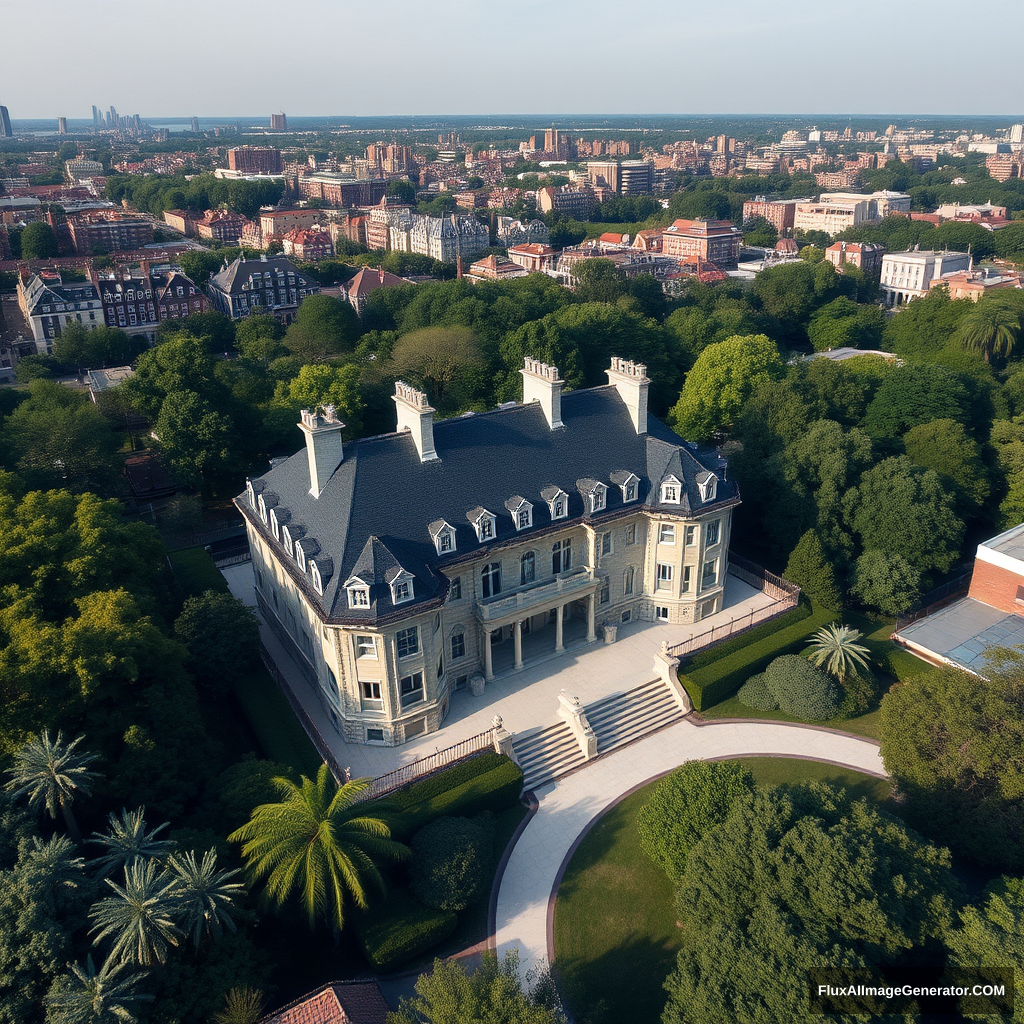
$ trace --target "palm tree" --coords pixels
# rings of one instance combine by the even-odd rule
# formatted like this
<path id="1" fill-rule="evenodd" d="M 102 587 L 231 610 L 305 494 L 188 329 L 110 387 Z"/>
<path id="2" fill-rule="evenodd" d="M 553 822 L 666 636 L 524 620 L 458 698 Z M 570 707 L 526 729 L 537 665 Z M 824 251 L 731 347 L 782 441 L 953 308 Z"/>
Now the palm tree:
<path id="1" fill-rule="evenodd" d="M 108 937 L 114 939 L 109 958 L 115 962 L 148 965 L 154 962 L 163 963 L 169 946 L 178 944 L 181 932 L 175 920 L 174 879 L 161 870 L 155 860 L 133 862 L 126 868 L 124 887 L 118 885 L 108 878 L 105 882 L 115 893 L 93 904 L 88 915 L 95 923 L 90 932 L 96 933 L 93 942 L 98 944 Z"/>
<path id="2" fill-rule="evenodd" d="M 230 880 L 240 873 L 238 869 L 217 871 L 215 850 L 209 849 L 198 863 L 194 851 L 170 857 L 167 868 L 173 879 L 173 895 L 178 919 L 183 931 L 191 935 L 197 951 L 204 933 L 219 939 L 224 927 L 234 932 L 236 926 L 229 913 L 238 897 L 244 892 L 244 885 Z"/>
<path id="3" fill-rule="evenodd" d="M 42 878 L 51 898 L 59 902 L 64 895 L 80 888 L 87 881 L 84 859 L 76 855 L 76 847 L 70 839 L 62 835 L 55 835 L 45 842 L 38 836 L 33 836 L 23 858 Z"/>
<path id="4" fill-rule="evenodd" d="M 381 891 L 385 886 L 374 858 L 400 859 L 408 856 L 409 849 L 391 838 L 389 826 L 381 819 L 358 814 L 356 799 L 368 787 L 370 779 L 352 780 L 339 787 L 325 764 L 320 767 L 315 781 L 303 776 L 299 784 L 281 776 L 272 780 L 283 800 L 254 808 L 250 821 L 227 838 L 241 844 L 247 870 L 253 879 L 266 878 L 266 897 L 278 906 L 296 894 L 307 914 L 312 928 L 320 917 L 337 929 L 343 928 L 346 906 L 350 902 L 364 909 L 369 886 Z"/>
<path id="5" fill-rule="evenodd" d="M 97 756 L 75 751 L 84 737 L 80 736 L 65 744 L 60 730 L 52 741 L 47 729 L 25 744 L 15 756 L 15 764 L 5 788 L 17 798 L 27 794 L 30 807 L 44 806 L 55 820 L 59 809 L 63 815 L 69 833 L 77 842 L 82 837 L 70 806 L 78 794 L 91 795 L 91 784 L 100 776 L 88 768 Z"/>
<path id="6" fill-rule="evenodd" d="M 147 832 L 144 816 L 145 810 L 141 807 L 130 813 L 124 808 L 119 816 L 112 812 L 108 817 L 108 827 L 105 833 L 94 833 L 88 842 L 106 847 L 106 853 L 89 861 L 90 869 L 98 869 L 97 877 L 104 878 L 138 860 L 152 858 L 161 859 L 173 852 L 175 844 L 169 840 L 156 838 L 161 831 L 170 826 L 166 822 Z"/>
<path id="7" fill-rule="evenodd" d="M 51 1024 L 135 1024 L 134 1004 L 152 1000 L 153 996 L 135 992 L 134 988 L 144 975 L 139 973 L 122 973 L 128 971 L 127 965 L 107 960 L 97 972 L 91 954 L 83 968 L 76 964 L 69 965 L 71 973 L 57 980 L 46 1000 L 48 1008 L 47 1021 Z"/>
<path id="8" fill-rule="evenodd" d="M 811 662 L 819 667 L 823 665 L 842 685 L 848 675 L 857 675 L 859 669 L 869 669 L 867 657 L 870 653 L 869 649 L 858 642 L 862 636 L 861 632 L 853 628 L 835 623 L 831 623 L 817 630 L 808 643 L 812 650 L 810 657 Z"/>
<path id="9" fill-rule="evenodd" d="M 963 317 L 957 334 L 961 343 L 968 350 L 980 352 L 989 363 L 993 354 L 1006 358 L 1015 350 L 1021 329 L 1021 322 L 1019 317 L 1008 308 L 982 301 Z"/>
<path id="10" fill-rule="evenodd" d="M 214 1024 L 256 1024 L 262 1015 L 264 1000 L 263 992 L 247 986 L 231 988 L 226 995 L 224 1008 L 213 1017 Z"/>

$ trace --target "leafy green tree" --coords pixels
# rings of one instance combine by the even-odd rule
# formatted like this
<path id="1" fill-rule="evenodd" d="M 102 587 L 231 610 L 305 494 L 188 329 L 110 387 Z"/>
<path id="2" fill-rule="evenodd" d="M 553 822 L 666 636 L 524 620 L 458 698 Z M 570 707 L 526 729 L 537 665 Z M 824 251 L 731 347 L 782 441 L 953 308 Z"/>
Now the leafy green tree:
<path id="1" fill-rule="evenodd" d="M 980 514 L 984 509 L 991 490 L 986 466 L 982 456 L 981 448 L 960 423 L 950 419 L 939 419 L 914 427 L 905 434 L 903 440 L 907 455 L 916 465 L 936 471 L 945 487 L 957 495 L 959 510 L 967 516 Z"/>
<path id="2" fill-rule="evenodd" d="M 244 891 L 244 885 L 232 880 L 240 873 L 238 869 L 217 870 L 217 852 L 210 848 L 199 861 L 194 851 L 171 855 L 167 864 L 168 873 L 172 879 L 172 897 L 177 922 L 186 936 L 191 936 L 196 951 L 204 937 L 219 938 L 225 929 L 233 932 L 236 928 L 231 912 Z"/>
<path id="3" fill-rule="evenodd" d="M 666 986 L 670 996 L 662 1019 L 667 1024 L 695 1024 L 706 1021 L 793 1021 L 809 1019 L 806 987 L 791 985 L 791 977 L 814 968 L 846 968 L 865 978 L 934 959 L 952 922 L 959 889 L 949 869 L 949 852 L 930 845 L 890 815 L 825 784 L 766 789 L 737 798 L 724 822 L 708 830 L 691 852 L 676 898 L 682 948 Z"/>
<path id="4" fill-rule="evenodd" d="M 947 288 L 930 289 L 928 294 L 906 305 L 888 322 L 884 334 L 884 347 L 906 358 L 928 358 L 944 348 L 953 339 L 962 318 L 974 307 L 970 300 L 950 300 Z"/>
<path id="5" fill-rule="evenodd" d="M 204 287 L 211 276 L 219 272 L 225 261 L 224 255 L 215 251 L 199 249 L 193 249 L 181 253 L 178 257 L 178 261 L 185 275 L 200 287 Z"/>
<path id="6" fill-rule="evenodd" d="M 837 275 L 831 263 L 823 262 L 814 264 L 800 261 L 769 268 L 758 274 L 752 285 L 752 294 L 766 314 L 772 318 L 776 326 L 775 337 L 793 344 L 804 344 L 806 327 L 813 312 L 836 296 L 842 285 L 842 275 Z"/>
<path id="7" fill-rule="evenodd" d="M 809 244 L 800 248 L 798 255 L 800 259 L 811 264 L 816 264 L 822 262 L 825 256 L 825 250 L 813 244 Z"/>
<path id="8" fill-rule="evenodd" d="M 411 840 L 410 886 L 415 896 L 428 906 L 443 910 L 461 911 L 486 895 L 493 877 L 493 867 L 491 851 L 492 832 L 482 825 L 464 818 L 441 817 L 420 829 Z"/>
<path id="9" fill-rule="evenodd" d="M 664 778 L 657 786 L 647 804 L 641 809 L 637 822 L 641 847 L 647 855 L 665 871 L 674 884 L 678 884 L 685 874 L 687 857 L 708 830 L 724 821 L 736 799 L 754 790 L 753 777 L 747 767 L 735 761 L 689 761 Z"/>
<path id="10" fill-rule="evenodd" d="M 580 261 L 573 269 L 573 276 L 576 283 L 574 289 L 583 302 L 615 302 L 624 292 L 623 283 L 617 268 L 612 260 L 603 258 L 593 258 Z"/>
<path id="11" fill-rule="evenodd" d="M 517 953 L 509 950 L 501 960 L 492 951 L 486 951 L 478 968 L 470 974 L 460 961 L 436 959 L 430 972 L 422 974 L 416 981 L 414 998 L 402 998 L 398 1011 L 388 1015 L 388 1024 L 458 1024 L 470 1020 L 484 1024 L 565 1024 L 566 1019 L 559 1006 L 551 986 L 539 987 L 525 993 L 520 985 Z"/>
<path id="12" fill-rule="evenodd" d="M 164 453 L 176 478 L 184 485 L 210 493 L 215 478 L 234 469 L 237 463 L 237 455 L 233 448 L 233 434 L 231 421 L 201 395 L 194 391 L 184 390 L 169 393 L 161 405 L 154 429 L 159 441 L 160 450 Z"/>
<path id="13" fill-rule="evenodd" d="M 157 340 L 158 344 L 184 333 L 202 341 L 205 348 L 214 355 L 227 352 L 235 346 L 235 324 L 229 317 L 220 311 L 211 309 L 204 312 L 193 313 L 181 319 L 163 321 L 159 327 Z"/>
<path id="14" fill-rule="evenodd" d="M 285 350 L 279 341 L 284 334 L 280 323 L 272 314 L 251 314 L 237 323 L 235 331 L 235 345 L 245 358 L 268 364 Z"/>
<path id="15" fill-rule="evenodd" d="M 102 878 L 126 869 L 132 864 L 149 859 L 162 860 L 174 850 L 175 844 L 170 840 L 157 838 L 158 834 L 170 825 L 166 822 L 151 830 L 147 830 L 144 808 L 140 807 L 133 811 L 122 810 L 120 816 L 113 812 L 108 815 L 108 827 L 105 833 L 94 832 L 88 842 L 105 848 L 104 853 L 88 862 L 88 867 L 96 872 L 97 877 Z"/>
<path id="16" fill-rule="evenodd" d="M 300 304 L 293 323 L 287 328 L 283 341 L 284 346 L 304 362 L 324 362 L 330 357 L 351 351 L 357 342 L 361 329 L 358 317 L 348 302 L 324 294 L 309 296 Z"/>
<path id="17" fill-rule="evenodd" d="M 27 742 L 15 755 L 15 762 L 5 787 L 16 800 L 27 795 L 29 807 L 45 809 L 55 821 L 59 810 L 72 839 L 80 840 L 81 834 L 72 810 L 72 805 L 79 795 L 90 795 L 92 786 L 100 776 L 88 767 L 96 760 L 96 756 L 76 749 L 85 737 L 79 736 L 66 744 L 60 731 L 53 740 L 45 728 L 40 734 Z"/>
<path id="18" fill-rule="evenodd" d="M 914 426 L 940 419 L 952 419 L 962 423 L 970 422 L 968 393 L 964 383 L 958 374 L 944 367 L 924 364 L 906 364 L 888 375 L 881 383 L 865 414 L 863 425 L 867 433 L 874 439 L 892 439 L 905 434 Z"/>
<path id="19" fill-rule="evenodd" d="M 389 196 L 394 197 L 405 203 L 412 204 L 416 202 L 416 187 L 412 182 L 406 179 L 393 179 L 388 182 L 386 193 Z"/>
<path id="20" fill-rule="evenodd" d="M 763 217 L 755 217 L 744 222 L 742 226 L 745 245 L 767 248 L 774 248 L 778 238 L 778 232 L 775 226 Z"/>
<path id="21" fill-rule="evenodd" d="M 207 590 L 203 594 L 186 599 L 181 613 L 174 625 L 175 636 L 187 647 L 189 654 L 189 669 L 201 687 L 222 696 L 229 692 L 233 683 L 251 669 L 258 656 L 260 640 L 258 620 L 252 610 L 230 594 Z"/>
<path id="22" fill-rule="evenodd" d="M 182 933 L 176 922 L 176 880 L 163 872 L 156 861 L 134 861 L 126 867 L 124 886 L 119 885 L 108 878 L 104 881 L 113 891 L 114 895 L 103 898 L 92 906 L 88 915 L 94 923 L 91 931 L 96 946 L 108 939 L 113 941 L 107 958 L 116 963 L 135 964 L 145 966 L 164 963 L 169 946 L 178 946 Z"/>
<path id="23" fill-rule="evenodd" d="M 797 655 L 783 655 L 774 659 L 767 667 L 764 674 L 766 688 L 774 696 L 776 706 L 785 713 L 807 721 L 826 721 L 838 717 L 842 699 L 842 695 L 831 677 L 814 666 L 807 659 Z"/>
<path id="24" fill-rule="evenodd" d="M 404 335 L 396 343 L 387 370 L 389 374 L 425 390 L 432 404 L 445 414 L 455 414 L 470 405 L 485 390 L 487 361 L 481 340 L 472 329 L 464 327 L 430 327 Z"/>
<path id="25" fill-rule="evenodd" d="M 4 425 L 6 454 L 0 457 L 9 467 L 22 473 L 30 486 L 41 488 L 64 487 L 77 492 L 87 489 L 102 492 L 111 490 L 117 477 L 116 454 L 118 443 L 105 417 L 87 397 L 53 381 L 38 379 L 30 383 L 28 400 L 21 403 L 7 419 Z"/>
<path id="26" fill-rule="evenodd" d="M 999 506 L 998 526 L 1002 529 L 1007 529 L 1024 521 L 1024 416 L 1016 416 L 1013 421 L 997 420 L 992 426 L 990 442 L 995 454 L 1005 494 Z"/>
<path id="27" fill-rule="evenodd" d="M 73 322 L 65 325 L 53 344 L 53 355 L 65 365 L 76 367 L 79 371 L 105 366 L 123 365 L 132 362 L 147 346 L 145 339 L 132 339 L 123 331 L 103 325 L 87 327 L 83 324 Z"/>
<path id="28" fill-rule="evenodd" d="M 886 322 L 885 314 L 876 306 L 859 306 L 844 295 L 819 308 L 811 317 L 808 329 L 808 337 L 816 352 L 845 347 L 876 349 L 880 346 Z"/>
<path id="29" fill-rule="evenodd" d="M 735 337 L 708 346 L 701 354 L 689 373 L 677 403 L 670 413 L 670 420 L 680 434 L 690 440 L 707 442 L 717 431 L 729 428 L 734 422 L 744 403 L 758 386 L 782 377 L 785 371 L 775 343 L 762 334 L 748 337 Z"/>
<path id="30" fill-rule="evenodd" d="M 6 1024 L 42 1024 L 42 1008 L 47 989 L 73 956 L 72 936 L 83 924 L 92 886 L 73 844 L 66 836 L 54 836 L 45 844 L 37 835 L 20 842 L 17 860 L 10 869 L 0 871 L 0 1016 Z"/>
<path id="31" fill-rule="evenodd" d="M 980 302 L 961 318 L 956 340 L 966 349 L 982 354 L 986 362 L 991 362 L 994 355 L 1008 360 L 1014 353 L 1020 337 L 1021 327 L 1020 316 L 1011 309 L 988 302 Z"/>
<path id="32" fill-rule="evenodd" d="M 882 700 L 880 722 L 881 755 L 903 798 L 907 819 L 925 834 L 977 862 L 1019 872 L 1024 865 L 1024 771 L 1018 754 L 1024 741 L 1024 674 L 1019 663 L 1006 666 L 985 666 L 988 679 L 951 668 L 914 676 L 891 689 Z"/>
<path id="33" fill-rule="evenodd" d="M 136 1024 L 139 1004 L 152 1001 L 153 996 L 135 991 L 144 975 L 133 971 L 125 964 L 107 961 L 97 970 L 90 954 L 84 967 L 74 964 L 69 965 L 69 973 L 56 979 L 46 997 L 47 1013 L 46 1024 Z"/>
<path id="34" fill-rule="evenodd" d="M 802 590 L 815 606 L 826 609 L 836 610 L 842 606 L 842 599 L 833 568 L 827 559 L 822 543 L 812 528 L 803 534 L 791 554 L 784 573 L 784 577 L 800 586 Z"/>
<path id="35" fill-rule="evenodd" d="M 43 221 L 37 221 L 27 225 L 21 233 L 21 258 L 25 260 L 36 259 L 47 259 L 59 256 L 59 250 L 56 236 L 51 226 Z"/>
<path id="36" fill-rule="evenodd" d="M 1024 1004 L 1015 994 L 1024 991 L 1024 884 L 1022 878 L 1002 877 L 987 889 L 984 906 L 968 906 L 961 911 L 959 927 L 951 931 L 947 939 L 953 965 L 970 978 L 1001 977 L 1007 969 L 1012 970 L 1014 978 L 1015 1006 L 1013 1016 L 1003 1015 L 1001 1020 L 1018 1024 L 1024 1021 Z M 976 1016 L 968 1014 L 969 1020 L 992 1021 L 992 1015 Z"/>
<path id="37" fill-rule="evenodd" d="M 867 658 L 870 653 L 867 647 L 857 642 L 861 639 L 862 633 L 854 628 L 837 623 L 831 623 L 822 627 L 814 633 L 808 644 L 811 650 L 809 657 L 811 663 L 819 667 L 824 666 L 829 673 L 836 678 L 841 686 L 845 685 L 848 676 L 856 676 L 860 670 L 869 671 L 869 666 Z"/>
<path id="38" fill-rule="evenodd" d="M 922 574 L 899 553 L 891 553 L 876 549 L 868 549 L 856 561 L 850 591 L 867 606 L 891 616 L 899 615 L 911 608 L 920 595 Z"/>
<path id="39" fill-rule="evenodd" d="M 229 841 L 242 844 L 242 854 L 251 879 L 266 879 L 266 897 L 278 907 L 293 896 L 299 900 L 312 928 L 319 921 L 341 930 L 349 903 L 365 909 L 370 890 L 384 891 L 384 881 L 375 860 L 397 860 L 405 857 L 408 849 L 391 838 L 390 829 L 381 819 L 361 814 L 356 799 L 368 786 L 368 780 L 352 780 L 340 786 L 333 779 L 326 765 L 322 765 L 315 780 L 302 776 L 299 785 L 284 777 L 273 780 L 281 802 L 261 805 L 253 810 L 250 821 L 229 836 Z"/>
<path id="40" fill-rule="evenodd" d="M 956 514 L 954 496 L 943 487 L 937 473 L 914 466 L 906 455 L 884 460 L 863 474 L 859 487 L 846 495 L 844 505 L 848 519 L 861 540 L 864 550 L 877 549 L 888 554 L 901 554 L 908 563 L 923 574 L 948 571 L 958 557 L 964 534 L 964 524 Z"/>

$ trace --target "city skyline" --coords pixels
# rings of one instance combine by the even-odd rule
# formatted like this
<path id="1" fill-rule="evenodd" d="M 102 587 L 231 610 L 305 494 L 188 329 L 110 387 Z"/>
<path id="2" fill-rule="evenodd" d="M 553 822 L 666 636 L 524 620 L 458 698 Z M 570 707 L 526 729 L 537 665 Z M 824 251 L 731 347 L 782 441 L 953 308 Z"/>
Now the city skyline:
<path id="1" fill-rule="evenodd" d="M 514 20 L 492 10 L 474 11 L 472 20 L 450 0 L 434 6 L 428 19 L 408 0 L 395 0 L 382 44 L 401 59 L 382 76 L 378 47 L 342 47 L 329 60 L 310 52 L 308 32 L 275 34 L 273 57 L 263 74 L 241 74 L 235 65 L 183 61 L 181 49 L 162 43 L 157 12 L 111 0 L 105 17 L 62 0 L 53 6 L 62 28 L 47 40 L 47 57 L 55 68 L 74 67 L 74 85 L 61 74 L 40 75 L 39 56 L 29 46 L 7 53 L 2 99 L 15 119 L 88 118 L 91 103 L 110 103 L 155 119 L 217 109 L 219 117 L 252 117 L 255 110 L 296 112 L 302 116 L 474 115 L 504 110 L 539 115 L 555 107 L 583 114 L 663 113 L 777 115 L 792 111 L 813 116 L 844 107 L 907 114 L 979 115 L 1020 95 L 1023 77 L 1016 61 L 992 61 L 984 46 L 962 48 L 955 73 L 935 67 L 935 53 L 948 50 L 964 11 L 950 0 L 935 0 L 923 19 L 918 5 L 897 6 L 866 0 L 854 10 L 825 9 L 809 0 L 794 0 L 770 17 L 752 0 L 726 0 L 712 9 L 685 11 L 669 0 L 654 0 L 639 19 L 623 20 L 619 4 L 571 0 L 555 6 L 524 0 Z M 203 26 L 202 38 L 223 40 L 236 52 L 262 48 L 279 9 L 264 0 L 248 5 L 243 19 L 234 5 L 201 5 L 195 0 L 183 0 L 180 15 Z M 317 39 L 373 38 L 382 28 L 376 10 L 331 5 L 324 0 L 300 0 L 292 9 L 298 23 L 316 27 Z M 13 38 L 29 37 L 36 17 L 25 4 L 4 13 Z M 1007 39 L 1024 28 L 1024 8 L 1000 12 Z M 459 76 L 435 75 L 442 54 L 459 58 Z M 119 31 L 111 35 L 109 17 L 116 17 Z"/>

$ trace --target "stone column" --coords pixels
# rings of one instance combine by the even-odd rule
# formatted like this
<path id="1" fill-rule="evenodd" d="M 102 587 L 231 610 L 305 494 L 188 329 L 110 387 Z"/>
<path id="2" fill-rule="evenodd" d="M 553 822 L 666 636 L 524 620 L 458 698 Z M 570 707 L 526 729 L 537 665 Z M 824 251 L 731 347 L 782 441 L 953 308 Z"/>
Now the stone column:
<path id="1" fill-rule="evenodd" d="M 592 593 L 588 595 L 587 614 L 587 641 L 590 642 L 596 639 L 595 623 L 596 593 Z"/>
<path id="2" fill-rule="evenodd" d="M 556 607 L 556 621 L 555 619 L 556 630 L 555 649 L 556 653 L 563 651 L 563 631 L 564 605 L 561 604 Z"/>
<path id="3" fill-rule="evenodd" d="M 486 625 L 484 628 L 484 676 L 486 681 L 493 681 L 492 651 L 491 644 L 491 631 Z"/>
<path id="4" fill-rule="evenodd" d="M 514 670 L 517 671 L 521 670 L 523 666 L 522 653 L 522 621 L 517 619 L 514 623 Z"/>

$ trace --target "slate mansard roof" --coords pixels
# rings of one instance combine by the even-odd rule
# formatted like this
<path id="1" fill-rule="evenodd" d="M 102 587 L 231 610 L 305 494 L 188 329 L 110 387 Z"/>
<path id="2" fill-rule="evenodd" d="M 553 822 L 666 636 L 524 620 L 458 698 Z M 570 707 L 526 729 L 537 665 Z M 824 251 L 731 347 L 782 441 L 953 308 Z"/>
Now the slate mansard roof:
<path id="1" fill-rule="evenodd" d="M 282 525 L 287 521 L 292 539 L 316 540 L 301 546 L 321 571 L 323 594 L 319 595 L 250 505 L 246 493 L 235 499 L 238 505 L 297 578 L 304 581 L 307 595 L 327 618 L 345 623 L 371 622 L 394 613 L 407 614 L 446 596 L 449 576 L 459 575 L 458 564 L 505 542 L 519 541 L 582 521 L 596 523 L 614 518 L 628 508 L 647 508 L 679 515 L 699 514 L 738 503 L 740 491 L 715 452 L 696 448 L 649 415 L 647 435 L 637 435 L 628 410 L 613 385 L 563 394 L 561 408 L 563 427 L 551 430 L 538 402 L 435 422 L 434 441 L 439 460 L 422 463 L 409 431 L 362 439 L 345 445 L 344 458 L 316 499 L 311 495 L 308 461 L 305 448 L 249 483 Z M 394 607 L 390 585 L 399 566 L 415 576 L 413 600 Z M 354 576 L 370 586 L 369 607 L 349 609 L 344 583 Z M 520 495 L 532 504 L 532 526 L 518 531 L 505 502 Z M 467 513 L 482 508 L 494 515 L 494 538 L 481 542 Z M 596 479 L 607 487 L 605 510 L 587 513 L 583 495 Z M 439 554 L 432 537 L 443 520 L 455 533 L 454 551 Z M 547 501 L 556 489 L 568 495 L 568 517 L 553 521 Z M 661 482 L 674 476 L 682 485 L 679 503 L 661 504 Z M 639 478 L 637 501 L 625 503 L 620 485 L 633 473 Z M 712 475 L 718 478 L 714 497 L 702 503 L 699 485 Z"/>

